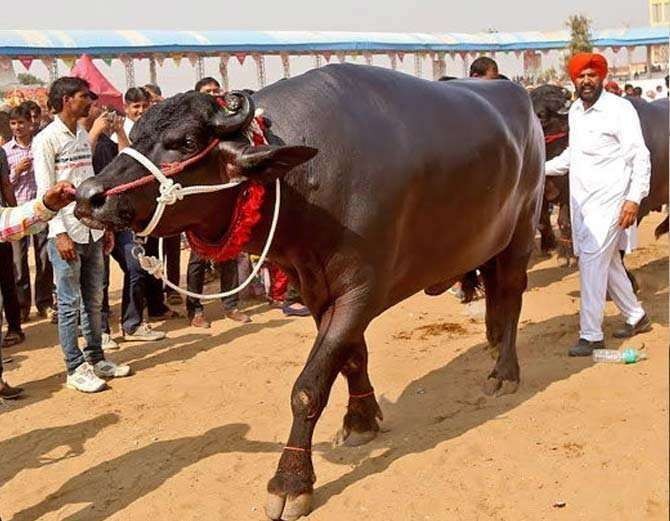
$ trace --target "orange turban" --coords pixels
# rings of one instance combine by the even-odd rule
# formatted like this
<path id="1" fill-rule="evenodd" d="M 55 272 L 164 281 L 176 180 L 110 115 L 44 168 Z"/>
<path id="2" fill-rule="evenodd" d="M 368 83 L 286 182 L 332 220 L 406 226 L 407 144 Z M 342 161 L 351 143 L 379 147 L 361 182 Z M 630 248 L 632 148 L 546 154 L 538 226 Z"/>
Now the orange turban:
<path id="1" fill-rule="evenodd" d="M 577 53 L 571 57 L 568 66 L 568 71 L 571 78 L 574 82 L 577 76 L 584 70 L 588 68 L 594 69 L 602 80 L 607 76 L 608 70 L 608 64 L 606 58 L 600 54 L 594 53 Z"/>

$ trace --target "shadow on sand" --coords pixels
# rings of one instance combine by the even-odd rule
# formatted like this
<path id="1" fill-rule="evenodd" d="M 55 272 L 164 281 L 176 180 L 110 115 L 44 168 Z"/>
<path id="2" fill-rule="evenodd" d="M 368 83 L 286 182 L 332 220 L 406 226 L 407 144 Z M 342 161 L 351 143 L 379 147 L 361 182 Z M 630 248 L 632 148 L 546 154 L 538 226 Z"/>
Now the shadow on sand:
<path id="1" fill-rule="evenodd" d="M 481 394 L 479 385 L 493 364 L 482 343 L 475 344 L 444 365 L 412 381 L 394 402 L 380 399 L 386 422 L 391 429 L 366 446 L 353 449 L 320 443 L 313 448 L 326 459 L 335 464 L 355 467 L 340 477 L 317 488 L 315 494 L 315 510 L 365 477 L 383 472 L 402 457 L 424 452 L 493 420 L 504 420 L 506 414 L 552 385 L 592 366 L 590 358 L 575 359 L 565 356 L 578 328 L 577 313 L 552 318 L 538 323 L 527 322 L 520 327 L 518 345 L 523 381 L 517 393 L 499 398 L 486 398 Z M 181 470 L 213 455 L 226 452 L 279 453 L 282 445 L 271 442 L 246 440 L 248 425 L 235 423 L 212 429 L 201 435 L 157 442 L 91 468 L 74 477 L 39 503 L 16 514 L 12 521 L 32 521 L 71 504 L 88 503 L 85 508 L 67 517 L 65 521 L 99 521 L 111 516 L 153 491 Z M 658 278 L 660 272 L 667 273 L 668 259 L 651 261 L 634 272 L 664 282 L 646 290 L 644 298 L 655 322 L 667 323 L 668 295 L 667 277 Z M 216 337 L 175 348 L 139 362 L 145 368 L 176 359 L 186 359 L 237 337 L 237 328 Z M 49 437 L 48 429 L 3 442 L 0 453 L 5 454 L 21 450 L 28 453 L 27 465 L 38 466 L 42 450 L 29 448 L 32 438 L 44 440 Z M 67 428 L 57 427 L 54 444 L 70 444 L 66 436 L 82 437 L 87 435 L 68 433 Z M 103 424 L 116 422 L 114 415 L 107 415 L 92 421 L 92 434 Z M 18 462 L 0 475 L 12 477 L 19 470 Z M 439 395 L 439 406 L 426 406 L 426 398 Z M 271 321 L 258 327 L 280 326 L 282 321 Z M 622 345 L 618 342 L 610 342 L 613 348 Z M 268 479 L 273 470 L 268 468 Z"/>

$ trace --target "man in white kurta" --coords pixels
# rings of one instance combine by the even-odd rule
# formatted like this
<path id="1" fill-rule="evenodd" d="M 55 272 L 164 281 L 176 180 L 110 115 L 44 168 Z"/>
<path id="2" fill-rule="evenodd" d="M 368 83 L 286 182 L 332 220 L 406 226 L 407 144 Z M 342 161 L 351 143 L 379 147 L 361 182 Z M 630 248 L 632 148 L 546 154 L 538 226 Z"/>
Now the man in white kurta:
<path id="1" fill-rule="evenodd" d="M 650 168 L 649 152 L 644 142 L 638 115 L 631 103 L 603 90 L 603 82 L 608 66 L 601 55 L 584 53 L 568 66 L 579 97 L 572 105 L 569 114 L 570 135 L 568 148 L 559 156 L 546 163 L 546 175 L 563 175 L 569 173 L 570 202 L 574 251 L 579 260 L 581 296 L 579 342 L 568 352 L 572 356 L 589 356 L 593 350 L 604 347 L 602 325 L 607 292 L 626 319 L 623 330 L 615 332 L 616 337 L 628 337 L 651 329 L 651 325 L 635 295 L 624 268 L 619 251 L 629 251 L 635 246 L 637 210 L 640 202 L 649 192 Z"/>

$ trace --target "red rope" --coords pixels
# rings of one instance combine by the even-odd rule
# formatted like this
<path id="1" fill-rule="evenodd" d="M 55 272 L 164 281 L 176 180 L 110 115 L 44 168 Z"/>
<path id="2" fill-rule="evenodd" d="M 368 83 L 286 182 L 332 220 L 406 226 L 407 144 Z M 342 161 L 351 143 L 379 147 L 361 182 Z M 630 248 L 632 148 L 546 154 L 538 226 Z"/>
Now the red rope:
<path id="1" fill-rule="evenodd" d="M 311 453 L 311 449 L 298 447 L 285 446 L 283 450 L 285 450 L 305 453 L 309 455 Z"/>
<path id="2" fill-rule="evenodd" d="M 545 142 L 546 144 L 550 144 L 568 135 L 568 131 L 564 131 L 558 133 L 545 135 Z"/>
<path id="3" fill-rule="evenodd" d="M 369 392 L 361 394 L 350 394 L 349 397 L 355 399 L 362 399 L 370 396 L 374 396 L 375 392 L 374 389 Z"/>
<path id="4" fill-rule="evenodd" d="M 161 164 L 161 171 L 167 178 L 181 172 L 189 166 L 199 161 L 213 150 L 218 145 L 219 140 L 215 138 L 201 151 L 197 154 L 185 160 L 176 162 Z M 122 184 L 111 188 L 104 193 L 108 196 L 115 195 L 140 187 L 150 183 L 156 181 L 156 177 L 151 174 L 137 179 L 131 182 Z"/>

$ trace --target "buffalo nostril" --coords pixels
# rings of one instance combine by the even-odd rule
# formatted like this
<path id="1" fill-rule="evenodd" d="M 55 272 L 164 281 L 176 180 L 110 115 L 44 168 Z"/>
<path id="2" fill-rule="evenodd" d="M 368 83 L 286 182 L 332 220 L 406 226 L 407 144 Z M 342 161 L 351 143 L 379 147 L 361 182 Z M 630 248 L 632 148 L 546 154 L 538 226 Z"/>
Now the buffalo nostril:
<path id="1" fill-rule="evenodd" d="M 89 201 L 92 208 L 100 208 L 104 205 L 106 200 L 106 196 L 104 192 L 100 192 L 90 195 L 89 197 Z"/>

